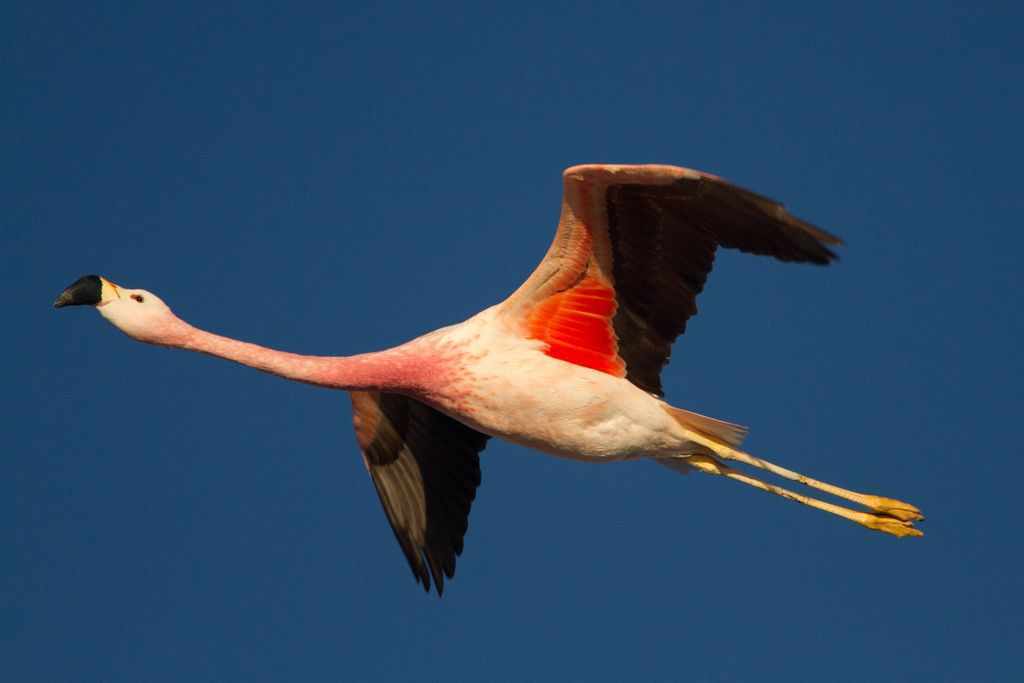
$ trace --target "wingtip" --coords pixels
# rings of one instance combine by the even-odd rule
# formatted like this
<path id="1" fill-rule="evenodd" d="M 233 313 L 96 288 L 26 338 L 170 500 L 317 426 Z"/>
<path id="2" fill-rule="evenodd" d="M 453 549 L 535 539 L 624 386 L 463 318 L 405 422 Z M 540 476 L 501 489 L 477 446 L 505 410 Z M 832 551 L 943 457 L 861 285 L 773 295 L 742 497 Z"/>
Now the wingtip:
<path id="1" fill-rule="evenodd" d="M 843 239 L 820 228 L 813 224 L 800 220 L 804 229 L 815 237 L 819 242 L 835 246 L 846 246 Z"/>
<path id="2" fill-rule="evenodd" d="M 823 255 L 812 261 L 815 264 L 825 266 L 832 265 L 840 260 L 839 254 L 832 250 L 824 246 L 819 244 L 820 249 Z"/>

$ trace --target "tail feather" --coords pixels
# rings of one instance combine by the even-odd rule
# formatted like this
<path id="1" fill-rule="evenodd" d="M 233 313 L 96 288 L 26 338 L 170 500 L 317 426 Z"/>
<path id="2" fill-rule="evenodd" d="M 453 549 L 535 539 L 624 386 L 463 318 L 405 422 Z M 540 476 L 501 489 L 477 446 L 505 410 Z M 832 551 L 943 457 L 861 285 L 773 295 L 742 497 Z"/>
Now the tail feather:
<path id="1" fill-rule="evenodd" d="M 687 429 L 731 447 L 738 447 L 746 437 L 748 429 L 744 426 L 713 418 L 665 404 L 666 411 L 681 425 Z"/>

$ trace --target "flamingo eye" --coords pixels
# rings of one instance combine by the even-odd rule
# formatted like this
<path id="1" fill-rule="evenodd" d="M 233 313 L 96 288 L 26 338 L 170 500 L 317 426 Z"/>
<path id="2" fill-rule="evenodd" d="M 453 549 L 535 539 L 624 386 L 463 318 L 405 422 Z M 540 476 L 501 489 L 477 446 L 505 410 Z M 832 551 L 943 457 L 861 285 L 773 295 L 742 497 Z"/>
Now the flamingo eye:
<path id="1" fill-rule="evenodd" d="M 131 294 L 130 298 L 140 303 L 144 302 L 144 298 L 142 295 L 138 294 Z"/>

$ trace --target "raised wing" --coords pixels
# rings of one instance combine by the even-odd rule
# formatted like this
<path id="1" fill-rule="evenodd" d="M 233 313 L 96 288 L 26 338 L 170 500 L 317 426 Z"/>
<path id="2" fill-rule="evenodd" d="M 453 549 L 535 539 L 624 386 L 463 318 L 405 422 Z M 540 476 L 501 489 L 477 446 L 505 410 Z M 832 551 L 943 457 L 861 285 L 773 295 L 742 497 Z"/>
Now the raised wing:
<path id="1" fill-rule="evenodd" d="M 416 579 L 429 592 L 432 578 L 438 594 L 443 594 L 444 578 L 454 577 L 457 555 L 461 554 L 471 506 L 481 479 L 478 453 L 486 446 L 488 437 L 421 403 L 401 395 L 376 392 L 352 391 L 353 420 L 357 438 L 364 460 L 390 524 Z"/>
<path id="2" fill-rule="evenodd" d="M 669 360 L 671 343 L 684 331 L 689 318 L 697 312 L 696 297 L 702 291 L 718 246 L 775 257 L 781 260 L 826 264 L 837 257 L 827 246 L 841 244 L 841 240 L 789 214 L 781 204 L 731 184 L 715 176 L 680 167 L 657 165 L 585 165 L 568 168 L 563 174 L 564 192 L 560 223 L 548 254 L 527 281 L 502 304 L 504 313 L 520 323 L 524 336 L 544 341 L 551 356 L 629 379 L 635 386 L 662 396 L 660 373 Z"/>

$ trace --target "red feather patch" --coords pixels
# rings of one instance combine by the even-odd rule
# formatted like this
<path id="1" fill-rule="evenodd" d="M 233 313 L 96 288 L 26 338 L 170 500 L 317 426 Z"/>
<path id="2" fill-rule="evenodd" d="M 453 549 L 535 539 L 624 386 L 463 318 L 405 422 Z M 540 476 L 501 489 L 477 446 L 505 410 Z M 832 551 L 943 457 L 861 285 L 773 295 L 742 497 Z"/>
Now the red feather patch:
<path id="1" fill-rule="evenodd" d="M 614 289 L 593 276 L 588 276 L 571 289 L 553 295 L 538 305 L 530 314 L 527 320 L 528 337 L 548 343 L 546 355 L 620 377 L 625 376 L 625 366 L 618 354 L 617 342 L 611 323 L 611 319 L 617 308 Z"/>

